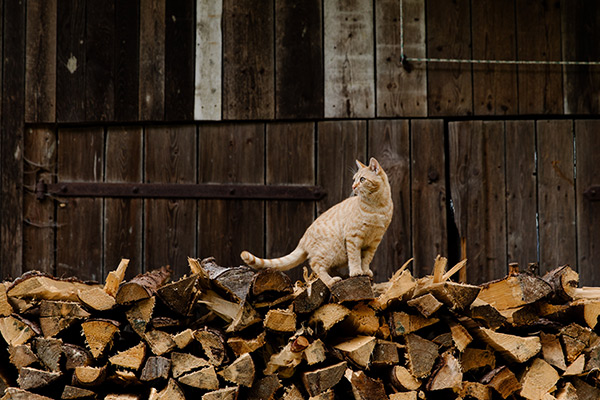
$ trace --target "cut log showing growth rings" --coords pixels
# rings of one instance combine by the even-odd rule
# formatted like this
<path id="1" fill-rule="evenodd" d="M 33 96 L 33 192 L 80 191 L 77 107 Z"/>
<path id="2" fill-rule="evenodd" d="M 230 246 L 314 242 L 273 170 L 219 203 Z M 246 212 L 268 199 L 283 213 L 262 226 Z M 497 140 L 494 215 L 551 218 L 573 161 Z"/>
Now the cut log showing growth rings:
<path id="1" fill-rule="evenodd" d="M 127 259 L 122 261 L 103 286 L 29 273 L 16 280 L 0 284 L 0 334 L 6 360 L 0 367 L 0 387 L 5 399 L 30 399 L 181 400 L 192 398 L 207 400 L 324 400 L 347 399 L 372 400 L 416 400 L 446 398 L 485 400 L 576 400 L 600 398 L 600 338 L 597 326 L 600 313 L 600 288 L 578 288 L 578 275 L 568 266 L 559 267 L 541 278 L 512 266 L 508 277 L 478 286 L 453 282 L 450 278 L 467 266 L 465 259 L 451 268 L 444 257 L 435 258 L 432 275 L 415 278 L 404 264 L 388 281 L 372 284 L 368 277 L 354 277 L 335 283 L 330 289 L 313 276 L 294 283 L 281 271 L 220 266 L 215 259 L 188 259 L 191 274 L 170 282 L 168 268 L 151 271 L 124 282 Z M 25 293 L 23 288 L 30 288 L 36 295 Z M 57 287 L 67 292 L 57 295 Z"/>

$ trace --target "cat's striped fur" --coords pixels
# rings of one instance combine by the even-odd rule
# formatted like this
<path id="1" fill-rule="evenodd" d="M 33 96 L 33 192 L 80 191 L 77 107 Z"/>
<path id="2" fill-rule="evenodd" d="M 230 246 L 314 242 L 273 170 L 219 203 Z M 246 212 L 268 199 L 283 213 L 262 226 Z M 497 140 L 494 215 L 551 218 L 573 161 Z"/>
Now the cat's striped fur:
<path id="1" fill-rule="evenodd" d="M 347 264 L 350 276 L 365 275 L 373 276 L 369 266 L 376 250 L 392 218 L 393 205 L 388 177 L 377 161 L 372 157 L 368 167 L 356 160 L 359 169 L 354 176 L 353 190 L 356 195 L 348 198 L 332 207 L 317 218 L 308 228 L 294 251 L 284 257 L 273 259 L 261 259 L 245 251 L 241 253 L 241 257 L 247 265 L 259 268 L 275 268 L 279 270 L 288 270 L 300 264 L 308 258 L 312 269 L 324 283 L 329 286 L 342 278 L 329 275 L 332 268 L 343 266 Z"/>

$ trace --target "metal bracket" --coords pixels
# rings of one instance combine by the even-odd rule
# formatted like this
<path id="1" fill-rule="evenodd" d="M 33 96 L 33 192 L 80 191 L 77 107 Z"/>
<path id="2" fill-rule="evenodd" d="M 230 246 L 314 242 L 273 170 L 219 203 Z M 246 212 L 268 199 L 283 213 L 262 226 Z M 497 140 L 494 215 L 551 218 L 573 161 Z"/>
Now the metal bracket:
<path id="1" fill-rule="evenodd" d="M 590 186 L 583 194 L 586 199 L 590 201 L 600 201 L 600 186 Z"/>
<path id="2" fill-rule="evenodd" d="M 42 200 L 49 195 L 60 197 L 103 197 L 126 198 L 155 198 L 206 199 L 234 199 L 269 200 L 296 200 L 313 201 L 322 199 L 326 194 L 320 186 L 297 185 L 206 184 L 143 183 L 116 183 L 94 182 L 71 182 L 49 183 L 39 181 L 36 185 L 36 196 L 38 200 Z"/>

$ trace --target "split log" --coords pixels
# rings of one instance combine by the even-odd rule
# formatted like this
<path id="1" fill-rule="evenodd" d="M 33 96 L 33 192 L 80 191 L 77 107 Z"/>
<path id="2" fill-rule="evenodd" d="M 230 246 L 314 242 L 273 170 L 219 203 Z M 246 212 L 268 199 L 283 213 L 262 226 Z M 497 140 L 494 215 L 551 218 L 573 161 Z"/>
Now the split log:
<path id="1" fill-rule="evenodd" d="M 397 271 L 393 275 L 389 281 L 386 290 L 375 299 L 372 303 L 378 308 L 384 310 L 393 302 L 411 297 L 414 289 L 416 286 L 416 281 L 411 274 L 406 268 L 412 260 L 411 259 Z"/>
<path id="2" fill-rule="evenodd" d="M 62 352 L 64 356 L 65 362 L 65 369 L 72 370 L 78 367 L 83 366 L 87 366 L 92 363 L 93 357 L 91 353 L 86 349 L 80 346 L 75 345 L 67 343 L 65 343 L 62 348 Z"/>
<path id="3" fill-rule="evenodd" d="M 8 316 L 10 315 L 15 311 L 12 306 L 8 300 L 7 291 L 7 285 L 5 284 L 0 284 L 0 317 Z"/>
<path id="4" fill-rule="evenodd" d="M 498 310 L 479 298 L 476 298 L 469 308 L 468 316 L 479 323 L 481 325 L 492 330 L 496 330 L 505 324 L 507 318 L 501 314 Z"/>
<path id="5" fill-rule="evenodd" d="M 574 385 L 570 382 L 566 382 L 563 387 L 562 387 L 557 391 L 556 395 L 556 399 L 559 400 L 578 400 L 580 399 L 578 395 L 577 396 L 577 391 Z"/>
<path id="6" fill-rule="evenodd" d="M 295 312 L 301 314 L 310 313 L 316 310 L 329 298 L 330 292 L 328 287 L 319 279 L 308 282 L 305 286 L 296 287 L 295 296 L 293 303 Z"/>
<path id="7" fill-rule="evenodd" d="M 152 353 L 159 356 L 172 351 L 176 346 L 172 335 L 166 332 L 159 330 L 150 330 L 144 335 L 144 339 L 151 349 Z"/>
<path id="8" fill-rule="evenodd" d="M 272 331 L 281 332 L 288 332 L 288 333 L 296 331 L 296 315 L 293 311 L 285 309 L 272 309 L 267 312 L 264 321 L 264 327 Z"/>
<path id="9" fill-rule="evenodd" d="M 306 372 L 302 375 L 302 379 L 309 396 L 315 396 L 326 391 L 339 383 L 347 368 L 347 364 L 345 361 L 333 365 L 312 371 Z"/>
<path id="10" fill-rule="evenodd" d="M 416 391 L 411 391 L 409 392 L 404 392 L 394 393 L 389 396 L 389 400 L 417 400 L 425 397 L 420 395 L 420 393 Z"/>
<path id="11" fill-rule="evenodd" d="M 55 372 L 59 372 L 63 345 L 63 341 L 60 339 L 36 337 L 33 342 L 36 354 L 39 359 L 48 370 Z"/>
<path id="12" fill-rule="evenodd" d="M 588 347 L 591 334 L 591 330 L 575 323 L 572 323 L 560 330 L 560 339 L 563 345 L 567 363 L 570 364 L 580 355 L 582 351 Z"/>
<path id="13" fill-rule="evenodd" d="M 199 275 L 190 275 L 192 276 L 182 278 L 178 281 L 163 285 L 157 291 L 158 296 L 171 310 L 180 315 L 189 316 L 197 298 L 195 297 L 199 296 L 199 291 L 197 287 L 199 279 Z"/>
<path id="14" fill-rule="evenodd" d="M 226 339 L 222 333 L 215 329 L 205 327 L 194 332 L 194 337 L 200 344 L 210 364 L 216 366 L 222 365 L 226 360 L 227 355 L 226 344 Z"/>
<path id="15" fill-rule="evenodd" d="M 204 367 L 211 365 L 207 360 L 188 353 L 172 352 L 171 355 L 171 371 L 174 378 L 177 378 L 182 375 L 191 371 Z"/>
<path id="16" fill-rule="evenodd" d="M 216 264 L 214 258 L 208 258 L 201 261 L 201 267 L 207 274 L 212 286 L 221 294 L 235 302 L 240 303 L 246 302 L 252 283 L 257 272 L 253 269 L 247 266 L 231 267 L 223 267 Z"/>
<path id="17" fill-rule="evenodd" d="M 404 367 L 399 365 L 395 365 L 391 370 L 390 374 L 391 382 L 397 389 L 402 390 L 415 391 L 421 387 L 421 382 L 416 378 Z"/>
<path id="18" fill-rule="evenodd" d="M 417 331 L 423 328 L 430 326 L 439 322 L 439 318 L 427 318 L 414 314 L 409 314 L 403 311 L 391 312 L 389 320 L 389 324 L 392 336 L 397 337 L 409 334 Z"/>
<path id="19" fill-rule="evenodd" d="M 176 334 L 172 337 L 178 349 L 182 349 L 186 348 L 189 344 L 193 342 L 194 338 L 194 334 L 192 329 L 188 328 Z"/>
<path id="20" fill-rule="evenodd" d="M 32 349 L 30 344 L 22 344 L 15 346 L 9 346 L 9 361 L 18 369 L 29 366 L 39 361 L 37 356 Z"/>
<path id="21" fill-rule="evenodd" d="M 575 290 L 578 286 L 579 282 L 579 277 L 578 273 L 572 270 L 568 265 L 564 265 L 564 266 L 557 268 L 546 273 L 541 279 L 550 285 L 552 294 L 555 299 L 565 301 L 571 301 L 575 296 Z"/>
<path id="22" fill-rule="evenodd" d="M 159 379 L 168 379 L 171 366 L 171 360 L 161 356 L 154 356 L 148 358 L 141 372 L 140 376 L 140 380 L 146 382 L 153 381 Z"/>
<path id="23" fill-rule="evenodd" d="M 40 302 L 40 326 L 45 337 L 49 337 L 55 335 L 72 324 L 77 320 L 90 317 L 90 313 L 83 309 L 79 302 L 56 301 L 50 300 L 44 300 Z"/>
<path id="24" fill-rule="evenodd" d="M 172 272 L 170 266 L 163 266 L 163 267 L 138 275 L 130 280 L 121 284 L 115 296 L 117 304 L 130 304 L 136 301 L 148 298 L 155 294 L 158 288 L 164 284 L 170 277 Z"/>
<path id="25" fill-rule="evenodd" d="M 9 346 L 17 346 L 28 342 L 31 338 L 40 333 L 38 328 L 34 326 L 34 324 L 29 321 L 22 318 L 15 314 L 6 317 L 0 318 L 0 333 Z"/>
<path id="26" fill-rule="evenodd" d="M 68 301 L 78 301 L 78 296 L 77 294 L 79 290 L 83 291 L 98 286 L 97 284 L 89 284 L 73 279 L 66 279 L 62 280 L 42 274 L 37 271 L 31 271 L 24 274 L 19 278 L 15 280 L 7 292 L 8 297 L 12 297 L 30 299 L 61 300 Z"/>
<path id="27" fill-rule="evenodd" d="M 460 361 L 462 369 L 464 373 L 480 369 L 494 369 L 496 365 L 496 358 L 493 351 L 485 349 L 480 349 L 467 347 L 463 352 L 460 357 Z"/>
<path id="28" fill-rule="evenodd" d="M 256 381 L 248 391 L 247 398 L 249 400 L 275 400 L 275 394 L 280 387 L 281 389 L 281 384 L 279 380 L 276 375 L 270 375 Z"/>
<path id="29" fill-rule="evenodd" d="M 536 358 L 528 368 L 527 368 L 520 381 L 522 387 L 519 394 L 526 399 L 535 400 L 540 399 L 553 388 L 560 378 L 557 372 L 552 366 L 542 359 Z"/>
<path id="30" fill-rule="evenodd" d="M 335 393 L 333 389 L 330 389 L 325 392 L 323 392 L 315 396 L 313 396 L 309 397 L 309 400 L 335 400 Z"/>
<path id="31" fill-rule="evenodd" d="M 479 382 L 475 382 L 463 381 L 460 389 L 456 391 L 458 395 L 462 398 L 470 398 L 478 400 L 492 400 L 491 388 Z"/>
<path id="32" fill-rule="evenodd" d="M 17 381 L 20 388 L 26 390 L 42 388 L 47 386 L 58 379 L 62 376 L 62 372 L 51 372 L 37 369 L 29 367 L 24 367 L 19 370 L 19 375 Z"/>
<path id="33" fill-rule="evenodd" d="M 335 282 L 330 288 L 331 295 L 333 300 L 339 303 L 361 301 L 374 299 L 371 283 L 371 278 L 367 276 L 364 275 L 352 277 Z"/>
<path id="34" fill-rule="evenodd" d="M 185 385 L 200 389 L 207 390 L 214 390 L 219 389 L 219 383 L 217 375 L 214 366 L 208 366 L 210 367 L 205 367 L 197 371 L 191 372 L 180 377 L 178 379 L 179 382 Z"/>
<path id="35" fill-rule="evenodd" d="M 182 390 L 179 386 L 174 379 L 169 379 L 166 387 L 161 391 L 152 396 L 152 394 L 149 400 L 185 400 L 186 398 Z"/>
<path id="36" fill-rule="evenodd" d="M 368 305 L 362 302 L 357 304 L 351 309 L 350 313 L 344 321 L 344 326 L 348 332 L 353 332 L 360 335 L 375 335 L 378 331 L 380 327 L 379 318 L 375 310 Z"/>
<path id="37" fill-rule="evenodd" d="M 142 341 L 140 343 L 126 350 L 120 352 L 114 355 L 109 358 L 109 362 L 113 365 L 117 367 L 128 369 L 136 371 L 140 368 L 144 360 L 146 353 L 146 346 Z"/>
<path id="38" fill-rule="evenodd" d="M 202 400 L 237 400 L 238 398 L 239 389 L 236 387 L 228 387 L 205 393 L 202 397 Z"/>
<path id="39" fill-rule="evenodd" d="M 504 400 L 521 389 L 521 384 L 512 371 L 507 366 L 501 366 L 491 371 L 482 378 L 481 383 L 485 384 L 494 389 Z"/>
<path id="40" fill-rule="evenodd" d="M 272 354 L 264 370 L 264 375 L 269 375 L 276 374 L 283 378 L 289 378 L 295 373 L 295 368 L 301 363 L 303 358 L 302 349 L 296 350 L 295 340 L 290 340 L 285 347 L 278 352 L 279 353 Z"/>
<path id="41" fill-rule="evenodd" d="M 253 360 L 249 353 L 245 353 L 228 366 L 218 373 L 219 375 L 229 382 L 241 386 L 251 387 L 255 378 L 255 368 Z"/>
<path id="42" fill-rule="evenodd" d="M 399 363 L 398 346 L 396 343 L 384 340 L 378 339 L 372 354 L 372 365 L 376 367 L 391 366 Z"/>
<path id="43" fill-rule="evenodd" d="M 326 350 L 324 344 L 320 339 L 316 339 L 304 350 L 303 355 L 308 364 L 309 365 L 313 365 L 322 362 L 326 360 Z"/>
<path id="44" fill-rule="evenodd" d="M 431 375 L 431 377 L 427 385 L 427 390 L 433 391 L 445 389 L 460 389 L 462 386 L 463 375 L 459 361 L 450 352 L 446 352 L 441 355 L 440 361 L 436 368 Z"/>
<path id="45" fill-rule="evenodd" d="M 477 286 L 461 283 L 449 282 L 432 283 L 428 283 L 423 285 L 417 285 L 414 293 L 415 297 L 428 292 L 432 294 L 436 299 L 444 304 L 452 310 L 464 310 L 468 308 L 478 296 L 481 288 Z"/>
<path id="46" fill-rule="evenodd" d="M 586 367 L 586 358 L 585 354 L 580 354 L 567 368 L 562 375 L 563 377 L 570 376 L 574 376 L 583 375 L 585 371 Z"/>
<path id="47" fill-rule="evenodd" d="M 73 381 L 77 386 L 81 386 L 88 387 L 98 386 L 103 383 L 106 378 L 107 372 L 106 366 L 99 367 L 85 366 L 80 366 L 75 368 L 73 376 Z"/>
<path id="48" fill-rule="evenodd" d="M 95 392 L 88 389 L 78 387 L 69 385 L 65 385 L 61 395 L 61 399 L 65 400 L 70 399 L 68 400 L 83 399 L 96 399 L 97 397 Z"/>
<path id="49" fill-rule="evenodd" d="M 317 309 L 309 318 L 309 324 L 317 329 L 321 329 L 326 332 L 330 330 L 335 325 L 345 319 L 350 313 L 349 309 L 342 305 L 334 303 L 328 303 Z"/>
<path id="50" fill-rule="evenodd" d="M 406 353 L 411 374 L 416 378 L 424 378 L 429 375 L 438 356 L 438 345 L 415 334 L 409 334 L 405 337 L 406 345 Z"/>
<path id="51" fill-rule="evenodd" d="M 352 371 L 351 369 L 347 369 L 344 374 L 346 379 L 350 382 L 352 388 L 352 392 L 356 400 L 388 400 L 389 398 L 386 393 L 383 383 L 379 380 L 373 379 L 369 377 L 362 371 Z"/>
<path id="52" fill-rule="evenodd" d="M 482 340 L 498 351 L 509 360 L 519 363 L 525 362 L 538 354 L 541 349 L 541 342 L 538 336 L 524 337 L 503 333 L 495 332 L 486 328 L 479 328 L 478 331 Z"/>
<path id="53" fill-rule="evenodd" d="M 464 326 L 459 323 L 453 321 L 449 321 L 448 324 L 450 328 L 453 342 L 457 350 L 460 352 L 464 351 L 469 344 L 473 341 L 472 337 Z"/>
<path id="54" fill-rule="evenodd" d="M 89 319 L 81 324 L 86 343 L 94 358 L 97 358 L 101 356 L 107 347 L 111 346 L 114 336 L 119 330 L 119 324 L 117 321 L 105 319 Z"/>
<path id="55" fill-rule="evenodd" d="M 361 368 L 368 368 L 374 348 L 376 344 L 376 338 L 372 336 L 357 336 L 337 344 L 333 346 L 335 349 L 340 350 L 345 357 Z"/>
<path id="56" fill-rule="evenodd" d="M 251 293 L 255 301 L 265 301 L 269 298 L 278 297 L 276 298 L 284 297 L 284 295 L 293 293 L 293 288 L 291 280 L 288 275 L 280 271 L 273 269 L 264 269 L 255 274 L 251 286 Z"/>
<path id="57" fill-rule="evenodd" d="M 232 350 L 237 357 L 246 353 L 251 353 L 255 351 L 265 345 L 265 340 L 266 332 L 262 331 L 257 337 L 247 339 L 237 336 L 230 337 L 226 340 L 228 345 Z"/>
<path id="58" fill-rule="evenodd" d="M 486 302 L 499 310 L 504 310 L 521 306 L 527 304 L 533 303 L 543 298 L 552 293 L 552 289 L 551 285 L 539 278 L 524 273 L 520 273 L 515 275 L 511 275 L 506 278 L 484 284 L 479 294 L 478 298 Z"/>
<path id="59" fill-rule="evenodd" d="M 152 318 L 156 301 L 155 296 L 138 301 L 133 304 L 125 311 L 125 315 L 132 329 L 142 338 L 145 336 L 146 330 L 149 323 Z"/>
<path id="60" fill-rule="evenodd" d="M 105 293 L 114 298 L 115 298 L 118 291 L 120 285 L 124 279 L 125 273 L 130 261 L 129 259 L 121 259 L 120 263 L 114 271 L 110 271 L 107 275 L 103 289 Z"/>
<path id="61" fill-rule="evenodd" d="M 545 361 L 563 371 L 567 368 L 563 351 L 562 347 L 559 340 L 557 336 L 553 334 L 541 332 L 540 335 L 540 340 L 542 347 L 542 354 Z"/>
<path id="62" fill-rule="evenodd" d="M 51 398 L 24 390 L 20 388 L 10 387 L 6 389 L 2 400 L 52 400 Z"/>
<path id="63" fill-rule="evenodd" d="M 305 400 L 305 398 L 301 392 L 297 387 L 296 385 L 292 384 L 292 385 L 286 388 L 283 395 L 282 400 Z"/>
<path id="64" fill-rule="evenodd" d="M 230 324 L 226 332 L 237 332 L 263 320 L 251 305 L 245 302 L 239 303 L 229 301 L 224 299 L 211 289 L 201 294 L 199 301 L 207 306 L 212 311 L 224 320 Z"/>
<path id="65" fill-rule="evenodd" d="M 115 297 L 106 292 L 103 288 L 99 287 L 96 287 L 85 290 L 79 290 L 77 294 L 78 298 L 82 303 L 96 311 L 104 311 L 109 310 L 116 306 L 116 302 Z"/>
<path id="66" fill-rule="evenodd" d="M 430 293 L 426 293 L 426 294 L 419 296 L 408 301 L 407 304 L 412 307 L 419 311 L 423 317 L 428 318 L 440 309 L 443 304 L 439 301 Z"/>

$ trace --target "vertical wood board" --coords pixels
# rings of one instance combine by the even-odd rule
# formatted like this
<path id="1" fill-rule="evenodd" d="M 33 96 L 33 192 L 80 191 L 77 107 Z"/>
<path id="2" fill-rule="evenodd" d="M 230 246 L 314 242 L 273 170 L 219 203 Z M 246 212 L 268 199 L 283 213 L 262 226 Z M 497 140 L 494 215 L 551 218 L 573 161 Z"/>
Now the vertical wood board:
<path id="1" fill-rule="evenodd" d="M 140 15 L 139 74 L 139 119 L 160 121 L 164 119 L 165 99 L 165 5 L 166 0 L 140 0 Z"/>
<path id="2" fill-rule="evenodd" d="M 140 46 L 140 1 L 115 1 L 115 11 L 114 76 L 114 121 L 138 121 L 139 99 Z"/>
<path id="3" fill-rule="evenodd" d="M 410 129 L 408 120 L 374 120 L 369 122 L 368 131 L 368 143 L 369 157 L 375 157 L 386 173 L 391 187 L 394 206 L 393 218 L 378 248 L 371 265 L 375 281 L 379 282 L 388 280 L 394 272 L 412 256 L 411 219 L 410 145 Z"/>
<path id="4" fill-rule="evenodd" d="M 195 67 L 194 115 L 194 120 L 220 120 L 222 111 L 221 101 L 222 91 L 222 34 L 221 30 L 222 18 L 222 0 L 197 0 L 196 7 L 196 34 Z"/>
<path id="5" fill-rule="evenodd" d="M 413 265 L 413 276 L 420 277 L 431 274 L 436 255 L 448 255 L 446 194 L 445 179 L 446 172 L 444 146 L 444 124 L 442 120 L 412 120 L 411 125 L 411 173 L 412 241 L 413 247 L 412 254 L 414 258 Z"/>
<path id="6" fill-rule="evenodd" d="M 142 272 L 143 259 L 142 248 L 142 210 L 143 201 L 139 199 L 129 199 L 108 198 L 104 199 L 104 277 L 118 266 L 122 257 L 130 260 L 126 273 L 126 279 L 130 279 Z M 107 132 L 106 143 L 106 150 L 105 181 L 118 183 L 123 182 L 143 182 L 142 159 L 143 144 L 142 139 L 142 127 L 110 127 Z"/>
<path id="7" fill-rule="evenodd" d="M 146 199 L 144 206 L 144 264 L 147 269 L 153 269 L 169 264 L 173 270 L 173 278 L 179 278 L 189 271 L 187 257 L 194 257 L 196 253 L 196 229 L 197 211 L 196 202 L 192 199 Z M 159 126 L 155 125 L 145 128 L 145 155 L 144 160 L 145 182 L 152 183 L 196 183 L 197 143 L 196 127 L 192 125 L 181 125 Z"/>
<path id="8" fill-rule="evenodd" d="M 50 123 L 55 122 L 56 112 L 56 87 L 57 45 L 57 0 L 38 1 L 27 0 L 26 51 L 25 102 L 25 122 Z"/>
<path id="9" fill-rule="evenodd" d="M 223 119 L 272 119 L 274 115 L 274 61 L 273 2 L 264 0 L 223 0 Z"/>
<path id="10" fill-rule="evenodd" d="M 564 264 L 576 265 L 576 234 L 574 166 L 573 151 L 573 122 L 568 120 L 537 121 L 538 181 L 539 242 L 540 252 L 540 272 L 544 273 Z"/>
<path id="11" fill-rule="evenodd" d="M 400 24 L 403 23 L 404 35 L 404 49 L 406 57 L 423 58 L 427 56 L 426 39 L 425 10 L 425 2 L 420 0 L 383 0 L 376 2 L 375 19 L 376 50 L 377 112 L 377 117 L 412 116 L 427 116 L 427 75 L 426 64 L 421 62 L 411 62 L 407 70 L 403 67 L 400 40 Z M 400 8 L 402 2 L 402 13 Z"/>
<path id="12" fill-rule="evenodd" d="M 57 211 L 57 220 L 56 257 L 57 261 L 56 274 L 59 277 L 75 276 L 83 280 L 93 280 L 100 281 L 102 277 L 102 256 L 103 252 L 102 243 L 102 232 L 103 200 L 99 198 L 70 198 L 59 200 Z M 104 151 L 104 128 L 91 128 L 63 128 L 58 131 L 58 154 L 57 177 L 58 181 L 99 182 L 103 181 Z"/>
<path id="13" fill-rule="evenodd" d="M 373 2 L 366 0 L 332 0 L 324 2 L 324 75 L 325 79 L 324 94 L 325 118 L 366 118 L 375 116 L 375 84 L 374 61 L 373 18 Z"/>
<path id="14" fill-rule="evenodd" d="M 292 0 L 275 0 L 275 14 L 276 66 L 275 71 L 276 89 L 275 96 L 276 118 L 281 119 L 290 118 L 322 118 L 324 113 L 323 106 L 324 74 L 322 46 L 322 0 L 307 0 L 300 2 Z"/>

